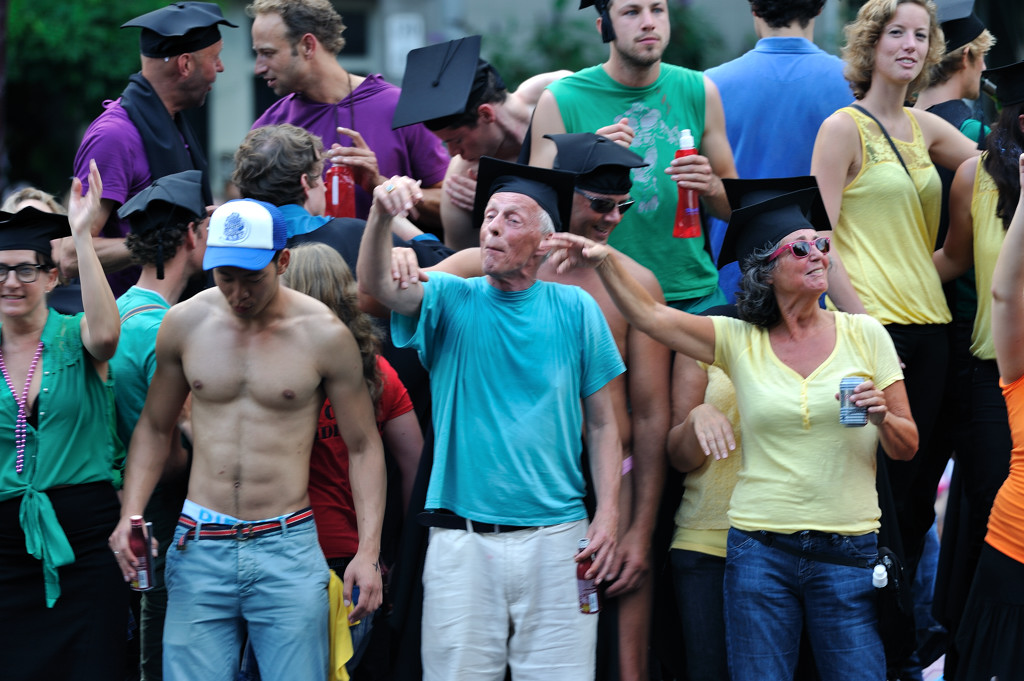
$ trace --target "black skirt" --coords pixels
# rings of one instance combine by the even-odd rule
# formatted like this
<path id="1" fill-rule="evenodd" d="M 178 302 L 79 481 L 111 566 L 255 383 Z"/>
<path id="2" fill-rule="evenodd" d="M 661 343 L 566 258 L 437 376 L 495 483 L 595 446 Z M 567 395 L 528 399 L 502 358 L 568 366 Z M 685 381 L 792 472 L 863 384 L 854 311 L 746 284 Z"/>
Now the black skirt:
<path id="1" fill-rule="evenodd" d="M 958 660 L 954 681 L 988 681 L 994 677 L 1000 681 L 1024 681 L 1024 565 L 986 544 L 983 548 L 964 612 L 955 639 L 955 646 Z"/>
<path id="2" fill-rule="evenodd" d="M 46 608 L 42 563 L 26 552 L 25 536 L 18 520 L 22 497 L 0 502 L 0 670 L 0 676 L 7 681 L 37 681 L 45 679 L 84 681 L 111 681 L 124 678 L 125 647 L 128 629 L 129 591 L 106 541 L 119 518 L 120 507 L 115 491 L 109 483 L 93 483 L 51 490 L 47 493 L 74 552 L 75 562 L 58 569 L 61 594 L 53 608 Z"/>

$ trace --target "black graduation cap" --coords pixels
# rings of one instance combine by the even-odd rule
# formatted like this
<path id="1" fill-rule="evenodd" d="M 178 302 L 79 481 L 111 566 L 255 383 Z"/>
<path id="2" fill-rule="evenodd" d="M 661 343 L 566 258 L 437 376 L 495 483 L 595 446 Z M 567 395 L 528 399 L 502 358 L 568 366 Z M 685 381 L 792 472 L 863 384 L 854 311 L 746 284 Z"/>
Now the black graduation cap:
<path id="1" fill-rule="evenodd" d="M 207 214 L 203 194 L 202 171 L 192 169 L 161 177 L 130 199 L 117 210 L 119 218 L 128 220 L 133 233 L 140 235 L 202 219 Z M 163 279 L 163 243 L 157 240 L 157 278 Z"/>
<path id="2" fill-rule="evenodd" d="M 781 239 L 796 230 L 807 229 L 829 232 L 832 228 L 814 176 L 802 176 L 753 180 L 727 179 L 723 181 L 732 212 L 717 263 L 719 268 L 735 261 L 741 261 L 756 249 L 778 243 Z"/>
<path id="3" fill-rule="evenodd" d="M 142 29 L 140 39 L 140 52 L 147 57 L 159 58 L 170 57 L 200 50 L 212 45 L 220 40 L 219 23 L 233 28 L 238 26 L 225 19 L 219 6 L 215 3 L 190 1 L 174 3 L 163 8 L 152 11 L 125 22 L 120 28 L 138 27 Z"/>
<path id="4" fill-rule="evenodd" d="M 506 86 L 492 65 L 480 58 L 481 36 L 475 35 L 413 50 L 408 53 L 400 95 L 393 118 L 393 129 L 424 122 L 433 130 L 439 130 L 453 123 L 466 112 L 469 105 L 479 99 L 487 85 L 490 75 L 494 74 L 499 90 Z"/>
<path id="5" fill-rule="evenodd" d="M 602 26 L 601 30 L 603 42 L 607 43 L 612 41 L 616 38 L 612 25 L 608 10 L 611 0 L 580 0 L 579 10 L 594 6 L 602 20 Z"/>
<path id="6" fill-rule="evenodd" d="M 480 158 L 472 224 L 477 227 L 482 225 L 486 207 L 491 195 L 500 192 L 520 193 L 532 198 L 550 215 L 556 231 L 567 231 L 571 217 L 575 176 L 569 172 L 513 163 L 486 156 Z"/>
<path id="7" fill-rule="evenodd" d="M 0 251 L 13 250 L 31 250 L 50 256 L 52 252 L 50 240 L 71 236 L 71 232 L 67 216 L 58 214 L 45 212 L 29 206 L 14 213 L 0 211 Z"/>
<path id="8" fill-rule="evenodd" d="M 1016 63 L 983 71 L 982 76 L 994 82 L 996 86 L 996 98 L 1002 107 L 1018 104 L 1024 102 L 1024 60 Z"/>
<path id="9" fill-rule="evenodd" d="M 936 0 L 937 18 L 941 25 L 945 38 L 946 52 L 951 52 L 976 39 L 987 28 L 973 12 L 974 0 Z"/>
<path id="10" fill-rule="evenodd" d="M 556 143 L 557 155 L 553 168 L 573 172 L 577 175 L 575 184 L 577 188 L 602 194 L 625 194 L 630 191 L 632 184 L 630 169 L 650 165 L 637 154 L 605 137 L 590 132 L 544 135 Z"/>

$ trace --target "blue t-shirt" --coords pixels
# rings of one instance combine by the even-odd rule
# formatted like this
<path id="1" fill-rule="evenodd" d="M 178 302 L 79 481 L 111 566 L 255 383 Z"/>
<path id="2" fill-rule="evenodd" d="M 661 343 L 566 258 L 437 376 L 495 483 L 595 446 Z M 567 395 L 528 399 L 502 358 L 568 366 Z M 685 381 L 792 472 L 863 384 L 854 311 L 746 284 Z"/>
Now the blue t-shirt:
<path id="1" fill-rule="evenodd" d="M 735 59 L 708 70 L 704 73 L 719 89 L 725 116 L 727 137 L 733 152 L 738 176 L 744 180 L 809 175 L 814 143 L 821 123 L 835 111 L 854 102 L 852 91 L 843 74 L 844 62 L 801 37 L 767 37 L 759 40 L 755 48 Z M 739 281 L 738 265 L 733 264 L 724 269 L 719 284 L 731 301 Z M 726 222 L 711 217 L 709 229 L 713 255 L 717 260 L 726 229 Z"/>
<path id="2" fill-rule="evenodd" d="M 435 272 L 424 286 L 424 296 L 418 318 L 392 314 L 392 335 L 396 346 L 414 348 L 431 376 L 435 453 L 425 508 L 445 509 L 478 521 L 517 525 L 554 525 L 586 518 L 583 501 L 585 486 L 581 463 L 583 420 L 581 401 L 626 370 L 606 322 L 595 300 L 580 288 L 539 281 L 524 291 L 504 292 L 490 285 L 485 278 L 463 279 Z"/>
<path id="3" fill-rule="evenodd" d="M 134 286 L 116 300 L 121 318 L 121 334 L 116 353 L 110 360 L 111 373 L 114 380 L 114 390 L 117 413 L 117 431 L 125 447 L 129 445 L 135 425 L 141 413 L 156 366 L 155 346 L 159 327 L 170 306 L 159 293 Z"/>

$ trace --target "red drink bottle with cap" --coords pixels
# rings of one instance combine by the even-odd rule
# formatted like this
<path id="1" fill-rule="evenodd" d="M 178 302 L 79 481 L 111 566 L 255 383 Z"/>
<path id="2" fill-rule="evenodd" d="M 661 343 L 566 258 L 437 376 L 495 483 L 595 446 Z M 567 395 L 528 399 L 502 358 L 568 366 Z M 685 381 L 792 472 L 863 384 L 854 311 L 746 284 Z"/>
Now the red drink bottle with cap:
<path id="1" fill-rule="evenodd" d="M 152 579 L 151 546 L 142 515 L 130 516 L 130 529 L 129 546 L 137 561 L 136 576 L 130 583 L 131 590 L 139 591 L 147 591 L 153 588 Z"/>
<path id="2" fill-rule="evenodd" d="M 678 188 L 678 201 L 673 236 L 677 238 L 692 238 L 701 236 L 701 224 L 699 202 L 699 196 L 696 190 L 690 189 Z M 675 153 L 675 158 L 693 155 L 697 154 L 690 129 L 684 129 L 681 135 L 680 146 Z"/>
<path id="3" fill-rule="evenodd" d="M 600 609 L 600 603 L 598 589 L 593 579 L 586 578 L 586 573 L 591 567 L 593 563 L 592 556 L 588 556 L 585 560 L 578 562 L 576 569 L 580 612 L 586 614 L 597 614 Z M 578 541 L 579 552 L 585 551 L 589 545 L 589 539 L 583 538 Z"/>
<path id="4" fill-rule="evenodd" d="M 343 165 L 331 165 L 328 169 L 325 177 L 326 191 L 326 204 L 325 215 L 329 217 L 355 217 L 355 189 L 353 176 L 350 167 Z"/>

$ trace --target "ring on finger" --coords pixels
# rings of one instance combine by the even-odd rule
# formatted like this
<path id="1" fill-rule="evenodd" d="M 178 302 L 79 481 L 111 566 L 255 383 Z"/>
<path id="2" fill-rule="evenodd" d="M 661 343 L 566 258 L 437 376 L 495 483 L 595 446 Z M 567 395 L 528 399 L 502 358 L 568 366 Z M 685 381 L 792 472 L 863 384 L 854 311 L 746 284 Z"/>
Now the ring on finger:
<path id="1" fill-rule="evenodd" d="M 396 187 L 394 185 L 390 183 L 384 186 L 385 191 L 389 193 L 393 191 Z"/>

